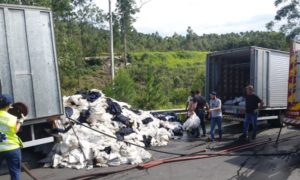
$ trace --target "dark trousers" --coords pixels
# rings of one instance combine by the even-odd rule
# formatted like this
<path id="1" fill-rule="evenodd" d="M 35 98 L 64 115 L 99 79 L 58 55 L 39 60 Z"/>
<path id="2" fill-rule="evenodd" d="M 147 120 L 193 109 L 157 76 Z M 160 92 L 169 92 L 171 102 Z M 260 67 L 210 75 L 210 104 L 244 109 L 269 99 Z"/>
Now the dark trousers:
<path id="1" fill-rule="evenodd" d="M 198 110 L 197 112 L 196 110 L 196 115 L 199 117 L 200 121 L 200 125 L 202 129 L 203 133 L 203 135 L 206 135 L 206 129 L 204 119 L 205 121 L 205 114 L 204 110 Z"/>
<path id="2" fill-rule="evenodd" d="M 3 160 L 5 160 L 7 164 L 11 178 L 11 180 L 20 180 L 21 172 L 21 151 L 19 148 L 15 150 L 6 151 L 4 152 L 0 152 L 0 167 L 1 165 Z"/>

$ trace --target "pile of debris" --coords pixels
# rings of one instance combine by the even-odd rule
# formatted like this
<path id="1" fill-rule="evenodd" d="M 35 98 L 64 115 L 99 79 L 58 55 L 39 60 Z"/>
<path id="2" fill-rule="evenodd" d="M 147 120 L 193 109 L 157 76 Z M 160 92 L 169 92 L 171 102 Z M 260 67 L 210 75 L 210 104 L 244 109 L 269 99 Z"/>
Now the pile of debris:
<path id="1" fill-rule="evenodd" d="M 137 164 L 150 159 L 152 155 L 142 147 L 159 146 L 166 146 L 171 138 L 182 135 L 183 131 L 182 125 L 176 116 L 167 114 L 167 115 L 152 114 L 147 111 L 132 109 L 130 105 L 126 103 L 117 101 L 107 97 L 99 90 L 92 90 L 87 92 L 81 92 L 75 95 L 63 98 L 66 115 L 61 117 L 59 121 L 65 127 L 68 123 L 70 125 L 62 131 L 58 131 L 61 137 L 61 141 L 56 143 L 48 157 L 41 162 L 45 162 L 45 167 L 64 167 L 80 169 L 89 166 L 89 168 L 96 166 L 100 167 L 115 166 L 123 164 Z M 72 119 L 81 122 L 72 124 Z M 91 128 L 104 133 L 104 134 L 91 130 Z M 83 123 L 87 127 L 82 126 Z"/>

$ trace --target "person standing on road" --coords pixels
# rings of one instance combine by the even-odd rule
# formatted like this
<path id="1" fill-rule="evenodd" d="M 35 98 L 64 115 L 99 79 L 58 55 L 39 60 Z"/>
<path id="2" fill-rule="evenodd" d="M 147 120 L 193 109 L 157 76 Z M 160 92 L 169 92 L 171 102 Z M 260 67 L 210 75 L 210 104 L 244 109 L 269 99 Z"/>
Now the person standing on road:
<path id="1" fill-rule="evenodd" d="M 220 141 L 222 138 L 222 115 L 221 106 L 222 104 L 220 99 L 216 97 L 216 92 L 211 92 L 210 94 L 210 98 L 211 98 L 209 102 L 210 109 L 209 110 L 211 120 L 210 124 L 211 126 L 210 133 L 211 137 L 211 141 L 214 141 L 215 126 L 217 123 L 218 128 L 219 136 Z"/>
<path id="2" fill-rule="evenodd" d="M 0 94 L 0 167 L 1 165 L 3 160 L 6 160 L 10 175 L 12 180 L 20 180 L 21 170 L 21 152 L 22 142 L 16 133 L 19 131 L 20 127 L 23 123 L 24 119 L 24 117 L 17 119 L 18 118 L 12 115 L 7 112 L 10 107 L 12 103 L 12 97 L 8 95 L 6 95 Z"/>
<path id="3" fill-rule="evenodd" d="M 262 108 L 264 103 L 263 102 L 255 93 L 254 95 L 254 89 L 252 85 L 248 85 L 246 88 L 246 95 L 245 99 L 246 107 L 245 119 L 244 120 L 243 133 L 242 138 L 248 138 L 248 132 L 249 124 L 252 123 L 253 129 L 252 135 L 252 139 L 256 139 L 257 123 L 258 109 L 260 109 Z"/>
<path id="4" fill-rule="evenodd" d="M 194 103 L 197 103 L 195 111 L 196 115 L 199 117 L 200 121 L 200 125 L 202 129 L 203 132 L 202 137 L 206 137 L 206 133 L 205 120 L 205 108 L 204 110 L 205 106 L 208 111 L 209 107 L 207 102 L 203 96 L 201 96 L 201 93 L 198 89 L 195 93 L 195 96 L 193 100 Z"/>

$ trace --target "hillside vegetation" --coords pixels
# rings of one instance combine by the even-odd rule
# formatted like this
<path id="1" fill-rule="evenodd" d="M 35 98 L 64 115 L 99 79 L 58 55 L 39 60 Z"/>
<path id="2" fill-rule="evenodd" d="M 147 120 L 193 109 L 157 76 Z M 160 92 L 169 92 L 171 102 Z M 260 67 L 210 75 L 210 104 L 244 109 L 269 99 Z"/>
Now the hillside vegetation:
<path id="1" fill-rule="evenodd" d="M 113 86 L 112 84 L 105 88 L 105 93 L 120 100 L 128 102 L 136 107 L 147 109 L 169 108 L 184 107 L 188 95 L 191 89 L 203 89 L 205 80 L 205 60 L 207 52 L 187 51 L 177 51 L 175 52 L 139 52 L 130 54 L 129 59 L 131 64 L 118 72 Z"/>

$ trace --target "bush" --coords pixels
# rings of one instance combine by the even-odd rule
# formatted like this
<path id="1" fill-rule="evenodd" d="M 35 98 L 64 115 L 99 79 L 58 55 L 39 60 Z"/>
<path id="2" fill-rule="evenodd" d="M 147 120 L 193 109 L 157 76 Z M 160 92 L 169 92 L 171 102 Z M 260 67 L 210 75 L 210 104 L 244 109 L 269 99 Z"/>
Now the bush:
<path id="1" fill-rule="evenodd" d="M 105 93 L 109 96 L 121 101 L 127 102 L 130 104 L 134 104 L 134 101 L 136 97 L 136 89 L 135 84 L 133 80 L 128 73 L 125 68 L 124 70 L 122 70 L 118 71 L 117 75 L 114 80 L 113 84 L 111 84 L 104 89 L 104 93 Z"/>
<path id="2" fill-rule="evenodd" d="M 141 88 L 138 94 L 135 105 L 140 108 L 148 110 L 159 109 L 159 108 L 167 103 L 168 103 L 168 98 L 164 92 L 163 89 L 163 84 L 161 80 L 149 71 L 147 73 L 147 79 L 145 83 L 145 86 Z"/>
<path id="3" fill-rule="evenodd" d="M 172 90 L 170 94 L 170 102 L 171 100 L 172 104 L 177 105 L 182 105 L 184 106 L 186 101 L 189 94 L 189 90 L 186 88 L 177 88 L 173 90 Z"/>

